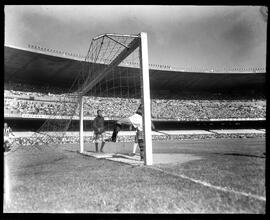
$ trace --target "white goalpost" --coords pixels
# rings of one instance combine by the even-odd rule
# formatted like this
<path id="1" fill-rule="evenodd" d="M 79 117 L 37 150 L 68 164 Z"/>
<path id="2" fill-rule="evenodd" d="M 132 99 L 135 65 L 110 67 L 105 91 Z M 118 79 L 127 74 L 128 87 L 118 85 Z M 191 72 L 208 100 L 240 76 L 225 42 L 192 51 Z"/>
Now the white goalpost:
<path id="1" fill-rule="evenodd" d="M 151 117 L 150 83 L 149 78 L 148 50 L 147 33 L 143 32 L 137 35 L 104 34 L 94 38 L 90 46 L 85 62 L 94 63 L 100 66 L 99 69 L 91 70 L 92 71 L 86 70 L 87 74 L 85 76 L 84 82 L 81 88 L 79 88 L 79 109 L 80 135 L 80 153 L 84 153 L 84 134 L 83 136 L 84 128 L 84 96 L 99 83 L 107 77 L 110 77 L 110 72 L 124 62 L 126 58 L 130 57 L 135 50 L 139 49 L 138 59 L 139 63 L 138 67 L 141 80 L 141 103 L 143 103 L 143 127 L 145 148 L 144 151 L 144 165 L 153 165 L 152 148 Z M 111 47 L 103 48 L 102 45 L 107 44 L 115 44 Z M 99 41 L 99 46 L 95 47 L 93 45 L 95 41 Z M 99 57 L 104 57 L 105 59 L 99 60 Z M 117 44 L 118 48 L 115 47 Z M 111 51 L 107 50 L 110 48 Z M 100 89 L 101 91 L 101 84 Z"/>
<path id="2" fill-rule="evenodd" d="M 153 164 L 152 151 L 152 141 L 151 120 L 151 110 L 150 89 L 149 71 L 148 56 L 148 49 L 147 34 L 143 32 L 139 35 L 141 36 L 140 49 L 140 60 L 142 76 L 143 100 L 144 107 L 143 112 L 144 112 L 143 116 L 144 138 L 145 147 L 144 151 L 145 155 L 145 161 L 144 161 L 146 165 L 151 165 Z"/>
<path id="3" fill-rule="evenodd" d="M 80 153 L 83 153 L 84 151 L 84 138 L 83 131 L 84 133 L 83 124 L 84 119 L 83 108 L 83 96 L 81 96 L 79 100 L 81 102 L 79 103 L 80 109 L 80 113 L 79 117 L 80 121 L 80 133 L 79 131 L 80 139 Z"/>

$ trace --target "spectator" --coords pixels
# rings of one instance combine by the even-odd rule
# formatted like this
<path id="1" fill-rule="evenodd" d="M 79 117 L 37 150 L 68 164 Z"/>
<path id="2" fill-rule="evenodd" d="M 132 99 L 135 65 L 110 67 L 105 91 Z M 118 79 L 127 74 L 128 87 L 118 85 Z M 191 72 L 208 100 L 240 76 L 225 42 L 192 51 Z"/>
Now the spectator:
<path id="1" fill-rule="evenodd" d="M 7 123 L 4 123 L 4 148 L 5 152 L 6 152 L 10 151 L 11 141 L 11 135 L 15 136 L 12 131 L 12 130 L 8 125 Z"/>

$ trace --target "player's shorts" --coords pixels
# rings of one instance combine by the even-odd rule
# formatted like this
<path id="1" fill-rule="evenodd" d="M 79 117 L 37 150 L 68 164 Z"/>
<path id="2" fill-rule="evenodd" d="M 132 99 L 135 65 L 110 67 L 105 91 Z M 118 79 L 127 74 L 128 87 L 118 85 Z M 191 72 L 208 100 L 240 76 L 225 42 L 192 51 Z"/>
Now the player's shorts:
<path id="1" fill-rule="evenodd" d="M 136 137 L 138 144 L 140 140 L 144 140 L 144 135 L 142 130 L 141 132 L 138 128 L 136 132 Z"/>
<path id="2" fill-rule="evenodd" d="M 94 142 L 97 143 L 105 142 L 105 139 L 103 134 L 100 134 L 94 133 Z"/>

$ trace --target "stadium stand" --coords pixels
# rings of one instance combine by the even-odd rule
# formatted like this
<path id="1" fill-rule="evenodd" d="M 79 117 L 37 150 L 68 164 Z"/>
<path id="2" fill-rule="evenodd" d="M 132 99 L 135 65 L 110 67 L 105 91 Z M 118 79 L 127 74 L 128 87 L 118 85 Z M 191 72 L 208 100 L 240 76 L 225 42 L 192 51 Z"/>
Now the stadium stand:
<path id="1" fill-rule="evenodd" d="M 264 97 L 238 96 L 233 96 L 229 97 L 228 94 L 223 94 L 203 93 L 199 95 L 188 94 L 171 97 L 161 96 L 156 96 L 152 101 L 152 109 L 153 119 L 166 119 L 182 121 L 191 120 L 231 119 L 244 118 L 266 118 L 266 102 Z M 72 108 L 73 103 L 71 98 L 69 105 L 65 106 L 61 103 L 61 93 L 66 95 L 66 91 L 60 88 L 31 86 L 23 84 L 5 84 L 4 98 L 4 106 L 5 114 L 19 114 L 42 115 L 48 116 L 57 114 L 58 115 L 69 116 L 73 115 Z M 103 110 L 105 117 L 110 118 L 124 117 L 128 116 L 135 111 L 139 103 L 139 99 L 132 98 L 106 97 L 100 97 L 86 96 L 85 101 L 85 116 L 94 117 L 97 109 Z M 121 106 L 121 111 L 116 110 L 115 106 Z"/>
<path id="2" fill-rule="evenodd" d="M 191 121 L 202 120 L 223 119 L 230 120 L 243 118 L 246 119 L 266 118 L 266 100 L 264 96 L 257 93 L 252 95 L 248 94 L 209 93 L 205 92 L 199 94 L 193 93 L 186 93 L 171 95 L 160 95 L 154 94 L 152 98 L 152 115 L 154 120 Z M 4 98 L 4 110 L 6 119 L 10 113 L 13 118 L 26 114 L 28 118 L 41 118 L 37 116 L 43 116 L 44 119 L 54 115 L 73 116 L 72 107 L 74 103 L 71 96 L 69 104 L 64 106 L 61 99 L 68 94 L 68 90 L 62 88 L 15 83 L 5 83 Z M 104 116 L 110 119 L 119 117 L 128 116 L 136 110 L 139 103 L 139 99 L 133 98 L 105 97 L 85 96 L 85 104 L 84 113 L 86 117 L 95 117 L 97 108 L 103 110 Z M 228 137 L 233 138 L 264 137 L 263 133 L 237 134 L 224 134 L 210 133 L 208 134 L 182 134 L 174 135 L 174 140 L 189 139 L 202 139 L 221 138 Z M 16 144 L 24 146 L 30 145 L 33 141 L 31 137 L 19 136 L 14 140 Z M 78 135 L 66 135 L 61 143 L 71 144 L 78 143 L 79 139 Z M 125 135 L 120 137 L 119 141 L 131 142 L 135 139 L 133 135 Z M 167 136 L 158 135 L 153 137 L 153 140 L 167 141 L 169 137 Z M 92 142 L 92 136 L 86 136 L 86 142 Z M 121 105 L 121 111 L 116 110 L 116 106 Z M 42 143 L 42 137 L 39 142 Z"/>

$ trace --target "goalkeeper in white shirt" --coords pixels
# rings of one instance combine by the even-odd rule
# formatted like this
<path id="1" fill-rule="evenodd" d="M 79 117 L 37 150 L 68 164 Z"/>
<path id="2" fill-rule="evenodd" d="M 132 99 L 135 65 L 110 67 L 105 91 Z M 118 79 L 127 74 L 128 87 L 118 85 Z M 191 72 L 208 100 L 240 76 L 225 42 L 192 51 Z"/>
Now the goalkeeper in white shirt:
<path id="1" fill-rule="evenodd" d="M 124 124 L 132 126 L 136 129 L 136 133 L 135 142 L 133 147 L 133 151 L 131 155 L 135 155 L 136 149 L 139 144 L 140 150 L 141 159 L 143 159 L 143 144 L 144 146 L 143 139 L 143 121 L 142 116 L 143 110 L 143 106 L 141 103 L 135 114 L 127 118 L 124 118 L 117 121 L 114 127 L 112 137 L 106 140 L 107 141 L 116 142 L 118 133 L 120 131 L 122 123 L 123 124 Z M 153 123 L 152 124 L 152 130 L 155 130 L 155 127 Z"/>

